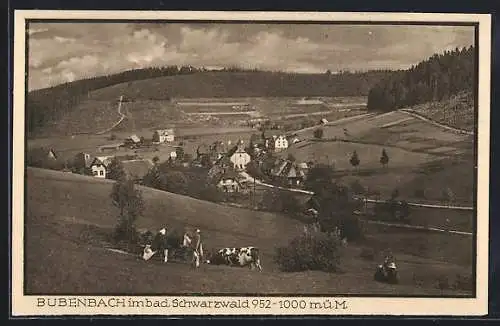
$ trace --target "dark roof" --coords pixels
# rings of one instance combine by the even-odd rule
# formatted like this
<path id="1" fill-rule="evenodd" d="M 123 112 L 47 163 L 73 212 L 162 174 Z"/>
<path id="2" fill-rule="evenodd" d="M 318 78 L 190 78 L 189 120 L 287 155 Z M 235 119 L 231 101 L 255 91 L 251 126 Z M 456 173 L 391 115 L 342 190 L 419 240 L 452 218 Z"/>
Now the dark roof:
<path id="1" fill-rule="evenodd" d="M 122 161 L 123 167 L 126 174 L 130 177 L 138 179 L 142 179 L 149 171 L 153 166 L 153 164 L 148 160 L 131 160 L 129 161 Z"/>
<path id="2" fill-rule="evenodd" d="M 106 166 L 99 158 L 95 157 L 93 159 L 92 157 L 90 161 L 89 159 L 90 164 L 89 162 L 88 167 L 91 167 L 95 165 L 101 165 Z"/>

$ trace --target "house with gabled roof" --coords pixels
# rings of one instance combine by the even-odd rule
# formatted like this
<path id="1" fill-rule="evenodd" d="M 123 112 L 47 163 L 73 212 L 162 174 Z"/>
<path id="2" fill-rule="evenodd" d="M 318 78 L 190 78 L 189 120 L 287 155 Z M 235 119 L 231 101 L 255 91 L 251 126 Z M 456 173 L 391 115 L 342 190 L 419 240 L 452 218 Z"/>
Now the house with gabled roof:
<path id="1" fill-rule="evenodd" d="M 96 157 L 90 162 L 89 167 L 93 176 L 97 178 L 106 178 L 107 169 L 106 165 L 98 158 Z"/>
<path id="2" fill-rule="evenodd" d="M 274 150 L 277 151 L 282 151 L 288 148 L 289 146 L 289 142 L 287 138 L 283 135 L 280 135 L 274 139 Z"/>
<path id="3" fill-rule="evenodd" d="M 152 140 L 154 143 L 158 143 L 173 142 L 175 139 L 174 130 L 172 129 L 160 129 L 155 131 L 153 134 Z"/>
<path id="4" fill-rule="evenodd" d="M 126 138 L 125 143 L 125 145 L 131 147 L 135 147 L 139 145 L 141 141 L 141 139 L 135 134 L 132 135 Z"/>
<path id="5" fill-rule="evenodd" d="M 286 176 L 288 184 L 291 186 L 298 186 L 304 181 L 305 177 L 305 173 L 302 169 L 298 168 L 296 164 L 291 164 L 291 165 Z"/>
<path id="6" fill-rule="evenodd" d="M 218 177 L 218 180 L 216 184 L 217 188 L 223 191 L 228 193 L 239 192 L 242 188 L 242 187 L 238 173 L 231 169 L 228 169 Z"/>
<path id="7" fill-rule="evenodd" d="M 228 154 L 230 158 L 230 162 L 232 163 L 235 170 L 240 171 L 244 170 L 249 162 L 251 161 L 251 157 L 245 150 L 243 142 L 240 140 L 236 146 L 236 147 L 231 150 Z"/>

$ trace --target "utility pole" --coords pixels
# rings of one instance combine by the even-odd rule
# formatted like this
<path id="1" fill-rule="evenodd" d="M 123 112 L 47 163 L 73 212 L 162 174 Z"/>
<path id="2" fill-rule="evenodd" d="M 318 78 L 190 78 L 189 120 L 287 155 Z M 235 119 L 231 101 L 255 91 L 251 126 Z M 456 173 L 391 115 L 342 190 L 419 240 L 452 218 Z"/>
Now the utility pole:
<path id="1" fill-rule="evenodd" d="M 254 176 L 253 179 L 253 206 L 255 210 L 256 204 L 256 180 Z"/>

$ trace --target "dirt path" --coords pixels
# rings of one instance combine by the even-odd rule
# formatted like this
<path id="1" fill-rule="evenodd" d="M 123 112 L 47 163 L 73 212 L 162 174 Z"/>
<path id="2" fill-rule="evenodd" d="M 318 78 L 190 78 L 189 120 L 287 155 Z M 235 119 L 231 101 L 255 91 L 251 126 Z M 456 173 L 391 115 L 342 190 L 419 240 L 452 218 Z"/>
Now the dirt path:
<path id="1" fill-rule="evenodd" d="M 470 135 L 474 135 L 474 132 L 452 127 L 448 125 L 443 124 L 431 119 L 424 116 L 411 109 L 400 109 L 399 111 L 414 117 L 421 120 L 432 124 L 438 127 L 454 132 L 462 134 Z"/>
<path id="2" fill-rule="evenodd" d="M 121 106 L 123 98 L 124 97 L 120 97 L 120 101 L 118 106 L 117 111 L 120 116 L 120 119 L 109 128 L 106 129 L 102 131 L 96 133 L 97 135 L 101 135 L 111 131 L 112 130 L 122 123 L 122 122 L 127 116 L 121 112 Z"/>

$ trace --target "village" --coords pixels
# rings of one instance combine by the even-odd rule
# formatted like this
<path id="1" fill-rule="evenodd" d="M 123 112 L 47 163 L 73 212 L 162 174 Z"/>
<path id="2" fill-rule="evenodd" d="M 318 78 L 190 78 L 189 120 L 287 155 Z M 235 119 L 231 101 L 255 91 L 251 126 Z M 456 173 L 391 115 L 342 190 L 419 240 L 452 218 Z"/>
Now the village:
<path id="1" fill-rule="evenodd" d="M 298 162 L 289 154 L 287 158 L 281 154 L 291 146 L 302 141 L 295 135 L 279 134 L 280 130 L 266 130 L 253 134 L 247 142 L 242 139 L 223 141 L 218 140 L 211 143 L 201 142 L 192 154 L 185 152 L 183 147 L 184 141 L 176 137 L 173 129 L 155 130 L 150 140 L 133 134 L 120 142 L 99 146 L 95 152 L 102 154 L 93 155 L 86 152 L 79 152 L 71 159 L 61 159 L 56 148 L 45 149 L 41 148 L 32 151 L 33 155 L 46 155 L 46 163 L 38 162 L 49 166 L 55 170 L 71 173 L 81 174 L 103 179 L 115 179 L 117 165 L 129 179 L 133 179 L 138 184 L 144 184 L 144 178 L 157 166 L 166 164 L 173 170 L 181 168 L 185 170 L 191 168 L 204 171 L 208 180 L 222 193 L 235 193 L 248 194 L 253 191 L 252 186 L 253 177 L 259 177 L 274 184 L 300 188 L 307 176 L 308 170 L 313 166 L 314 162 Z M 168 150 L 168 158 L 162 162 L 155 153 L 163 153 Z M 321 119 L 320 123 L 326 123 L 325 119 Z M 151 158 L 146 157 L 155 155 Z"/>

